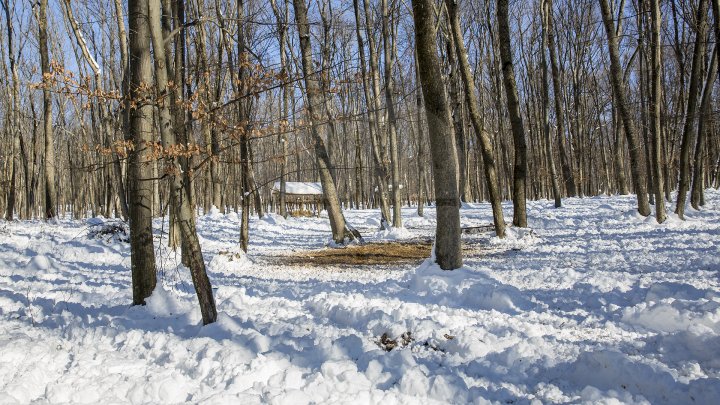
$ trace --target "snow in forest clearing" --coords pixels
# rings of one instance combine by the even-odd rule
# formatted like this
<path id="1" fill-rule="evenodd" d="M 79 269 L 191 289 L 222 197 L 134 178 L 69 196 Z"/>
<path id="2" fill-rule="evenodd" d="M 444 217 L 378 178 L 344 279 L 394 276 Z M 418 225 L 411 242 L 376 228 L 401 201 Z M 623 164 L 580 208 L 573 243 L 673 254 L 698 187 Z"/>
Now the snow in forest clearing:
<path id="1" fill-rule="evenodd" d="M 0 403 L 177 403 L 429 403 L 630 402 L 711 404 L 720 402 L 720 192 L 708 191 L 708 206 L 701 211 L 690 211 L 686 222 L 671 216 L 663 226 L 636 215 L 632 197 L 603 197 L 564 200 L 565 207 L 555 210 L 549 201 L 529 202 L 529 229 L 511 229 L 505 241 L 486 233 L 465 235 L 466 268 L 445 273 L 429 262 L 367 266 L 306 266 L 284 262 L 285 256 L 325 246 L 330 233 L 327 218 L 284 219 L 274 215 L 252 221 L 250 256 L 237 254 L 238 215 L 213 212 L 197 220 L 218 306 L 219 322 L 202 328 L 188 272 L 176 264 L 180 257 L 163 246 L 157 252 L 163 283 L 145 307 L 131 307 L 129 246 L 109 237 L 88 238 L 88 229 L 100 220 L 0 224 Z M 426 239 L 433 234 L 434 210 L 426 208 L 426 219 L 405 208 L 405 229 L 389 233 L 377 233 L 377 211 L 346 211 L 346 217 L 370 239 Z M 461 211 L 465 227 L 491 223 L 489 204 L 470 204 Z"/>

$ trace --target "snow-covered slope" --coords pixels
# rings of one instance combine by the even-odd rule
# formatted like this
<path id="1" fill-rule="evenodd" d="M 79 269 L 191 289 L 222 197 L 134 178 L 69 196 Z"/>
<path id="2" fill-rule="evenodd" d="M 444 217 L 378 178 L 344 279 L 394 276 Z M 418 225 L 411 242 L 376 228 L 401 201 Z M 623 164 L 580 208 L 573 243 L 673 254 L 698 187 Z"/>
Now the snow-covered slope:
<path id="1" fill-rule="evenodd" d="M 605 197 L 565 200 L 563 209 L 554 209 L 549 201 L 529 202 L 529 229 L 511 229 L 505 241 L 486 234 L 467 234 L 465 268 L 445 273 L 431 263 L 315 267 L 283 263 L 282 257 L 300 250 L 322 248 L 330 236 L 327 218 L 283 219 L 273 215 L 252 222 L 250 255 L 237 254 L 238 216 L 214 212 L 197 220 L 220 315 L 217 323 L 202 328 L 188 272 L 177 264 L 179 256 L 157 242 L 162 284 L 145 307 L 130 307 L 129 246 L 110 237 L 89 238 L 88 228 L 103 220 L 7 223 L 0 224 L 0 403 L 264 403 L 529 403 L 570 402 L 700 404 L 720 403 L 720 192 L 708 191 L 708 205 L 700 212 L 689 210 L 687 222 L 672 216 L 662 226 L 634 214 L 632 197 Z M 433 234 L 434 211 L 427 208 L 427 218 L 418 218 L 410 208 L 404 210 L 406 229 L 376 234 L 377 211 L 346 211 L 347 218 L 369 238 L 427 238 Z M 469 204 L 461 211 L 464 226 L 475 226 L 492 222 L 488 204 Z"/>

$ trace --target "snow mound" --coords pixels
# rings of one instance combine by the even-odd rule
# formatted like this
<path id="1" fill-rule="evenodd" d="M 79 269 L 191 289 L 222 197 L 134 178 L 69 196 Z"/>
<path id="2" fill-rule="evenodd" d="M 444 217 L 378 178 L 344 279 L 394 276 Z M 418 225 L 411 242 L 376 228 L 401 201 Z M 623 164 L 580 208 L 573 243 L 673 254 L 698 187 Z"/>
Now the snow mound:
<path id="1" fill-rule="evenodd" d="M 374 238 L 385 240 L 399 240 L 408 239 L 412 237 L 412 233 L 403 227 L 400 228 L 393 227 L 384 230 L 380 230 L 374 234 Z"/>
<path id="2" fill-rule="evenodd" d="M 414 272 L 410 273 L 408 280 L 411 289 L 423 300 L 443 306 L 462 308 L 474 310 L 494 310 L 507 313 L 516 313 L 531 306 L 529 300 L 525 298 L 517 288 L 511 286 L 503 285 L 468 267 L 464 267 L 450 271 L 443 270 L 431 259 L 427 259 Z"/>
<path id="3" fill-rule="evenodd" d="M 221 219 L 224 215 L 220 212 L 219 208 L 214 205 L 212 205 L 209 210 L 206 216 L 210 219 Z"/>
<path id="4" fill-rule="evenodd" d="M 515 250 L 522 250 L 531 246 L 533 246 L 541 242 L 541 238 L 539 238 L 532 228 L 507 227 L 505 238 L 498 238 L 497 236 L 493 236 L 490 240 L 490 244 L 495 246 L 504 247 Z"/>
<path id="5" fill-rule="evenodd" d="M 178 294 L 159 285 L 155 289 L 150 297 L 146 299 L 146 308 L 152 315 L 163 317 L 167 317 L 190 312 L 194 309 L 191 304 L 182 299 Z"/>
<path id="6" fill-rule="evenodd" d="M 268 224 L 275 225 L 279 225 L 284 224 L 286 223 L 286 219 L 280 215 L 272 213 L 266 213 L 260 220 Z"/>
<path id="7" fill-rule="evenodd" d="M 240 270 L 246 269 L 253 265 L 252 261 L 247 256 L 247 254 L 238 247 L 235 247 L 227 251 L 222 251 L 215 255 L 209 263 L 208 266 L 208 270 L 212 272 L 224 274 L 233 274 Z"/>

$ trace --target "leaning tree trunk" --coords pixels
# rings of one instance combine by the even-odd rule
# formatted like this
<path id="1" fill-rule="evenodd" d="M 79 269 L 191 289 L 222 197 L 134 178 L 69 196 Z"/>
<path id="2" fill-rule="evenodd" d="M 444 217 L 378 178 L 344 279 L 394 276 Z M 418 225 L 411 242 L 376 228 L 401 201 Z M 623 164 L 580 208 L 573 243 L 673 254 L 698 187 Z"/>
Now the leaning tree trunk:
<path id="1" fill-rule="evenodd" d="M 628 106 L 618 48 L 618 41 L 608 0 L 600 0 L 603 21 L 608 40 L 608 44 L 610 60 L 610 78 L 614 93 L 618 111 L 622 121 L 625 134 L 628 144 L 631 160 L 630 164 L 633 184 L 637 195 L 638 205 L 638 211 L 642 216 L 647 216 L 651 213 L 649 204 L 645 174 L 642 169 L 644 164 L 642 149 L 636 133 L 632 117 Z"/>
<path id="2" fill-rule="evenodd" d="M 710 104 L 713 87 L 717 76 L 718 65 L 718 61 L 716 57 L 718 53 L 718 47 L 715 45 L 712 55 L 708 72 L 702 95 L 700 106 L 700 117 L 697 128 L 698 133 L 695 148 L 693 174 L 691 192 L 691 206 L 697 210 L 704 204 L 704 165 L 703 152 L 707 137 L 708 125 L 708 119 L 710 112 Z"/>
<path id="3" fill-rule="evenodd" d="M 331 165 L 324 141 L 320 135 L 318 121 L 321 115 L 316 110 L 323 102 L 320 92 L 320 87 L 314 69 L 307 12 L 307 6 L 304 0 L 293 0 L 301 52 L 301 57 L 307 100 L 307 107 L 311 128 L 311 134 L 314 146 L 318 170 L 323 190 L 323 202 L 327 209 L 332 232 L 333 241 L 337 244 L 345 244 L 346 238 L 351 240 L 356 238 L 361 239 L 360 234 L 348 226 L 342 212 L 335 184 L 330 170 Z"/>
<path id="4" fill-rule="evenodd" d="M 666 218 L 664 195 L 664 184 L 662 172 L 661 125 L 661 86 L 662 82 L 661 49 L 661 39 L 660 35 L 661 17 L 659 0 L 653 0 L 650 5 L 651 9 L 651 29 L 652 33 L 651 42 L 651 92 L 650 96 L 651 102 L 650 111 L 652 138 L 651 146 L 652 150 L 651 157 L 653 161 L 653 185 L 655 196 L 656 219 L 658 223 L 664 222 Z"/>
<path id="5" fill-rule="evenodd" d="M 415 27 L 416 46 L 421 85 L 425 103 L 425 112 L 428 126 L 433 168 L 437 218 L 435 249 L 436 262 L 444 271 L 462 267 L 461 235 L 459 210 L 460 206 L 457 183 L 457 156 L 449 105 L 445 91 L 440 62 L 437 51 L 433 4 L 430 0 L 413 0 L 412 5 Z"/>
<path id="6" fill-rule="evenodd" d="M 700 0 L 697 11 L 697 29 L 693 55 L 691 73 L 687 98 L 687 107 L 680 153 L 680 169 L 677 201 L 675 211 L 680 219 L 684 219 L 685 206 L 687 199 L 687 195 L 690 185 L 690 167 L 691 151 L 696 141 L 695 124 L 697 110 L 697 102 L 700 84 L 702 77 L 702 68 L 705 58 L 707 25 L 706 18 L 708 5 L 707 0 Z"/>
<path id="7" fill-rule="evenodd" d="M 44 83 L 43 90 L 43 116 L 45 143 L 44 153 L 45 207 L 45 219 L 52 219 L 57 215 L 56 211 L 57 195 L 55 183 L 55 168 L 56 164 L 55 159 L 53 130 L 52 125 L 52 104 L 49 83 Z M 47 8 L 48 0 L 40 0 L 38 27 L 39 29 L 39 47 L 41 63 L 41 71 L 44 79 L 51 75 L 47 33 Z"/>
<path id="8" fill-rule="evenodd" d="M 156 285 L 156 269 L 152 230 L 152 188 L 150 163 L 154 164 L 151 145 L 153 141 L 152 105 L 146 102 L 149 95 L 144 87 L 153 82 L 152 63 L 150 49 L 150 36 L 147 0 L 128 0 L 129 41 L 129 74 L 128 93 L 125 98 L 137 107 L 129 109 L 129 127 L 125 130 L 130 136 L 135 148 L 129 152 L 128 177 L 130 236 L 133 299 L 133 305 L 144 305 L 145 299 L 151 295 Z"/>
<path id="9" fill-rule="evenodd" d="M 193 208 L 185 190 L 183 177 L 188 175 L 187 171 L 183 171 L 178 159 L 182 154 L 182 148 L 177 145 L 174 130 L 173 116 L 168 106 L 170 98 L 169 93 L 170 85 L 168 79 L 164 41 L 161 26 L 161 9 L 159 0 L 149 0 L 149 16 L 153 48 L 155 59 L 156 97 L 159 112 L 158 116 L 163 148 L 167 156 L 164 156 L 168 166 L 166 171 L 170 176 L 170 203 L 175 209 L 177 225 L 183 240 L 183 249 L 189 249 L 185 254 L 187 258 L 193 282 L 199 302 L 204 326 L 217 320 L 217 313 L 210 283 L 208 278 L 198 237 L 195 229 Z M 176 104 L 172 108 L 179 108 Z"/>
<path id="10" fill-rule="evenodd" d="M 505 222 L 502 207 L 496 163 L 493 151 L 492 139 L 484 127 L 476 97 L 476 91 L 475 84 L 468 59 L 467 51 L 464 44 L 457 7 L 457 3 L 453 0 L 445 0 L 448 8 L 452 33 L 455 42 L 457 57 L 460 64 L 461 76 L 465 91 L 465 97 L 469 112 L 471 122 L 480 146 L 490 202 L 492 207 L 496 235 L 502 239 L 505 235 Z"/>
<path id="11" fill-rule="evenodd" d="M 497 7 L 498 28 L 500 55 L 502 62 L 502 71 L 508 109 L 513 136 L 515 153 L 513 172 L 513 225 L 519 227 L 527 227 L 526 198 L 527 150 L 524 126 L 520 110 L 519 97 L 516 83 L 512 56 L 508 18 L 508 0 L 498 0 Z"/>

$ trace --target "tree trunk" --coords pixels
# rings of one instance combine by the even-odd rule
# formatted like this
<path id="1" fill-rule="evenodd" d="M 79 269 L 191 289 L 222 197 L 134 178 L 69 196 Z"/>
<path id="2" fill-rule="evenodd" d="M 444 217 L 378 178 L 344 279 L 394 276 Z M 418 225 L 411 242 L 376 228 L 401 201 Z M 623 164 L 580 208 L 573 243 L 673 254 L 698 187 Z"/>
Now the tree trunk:
<path id="1" fill-rule="evenodd" d="M 651 29 L 652 33 L 651 42 L 651 89 L 650 124 L 652 132 L 652 142 L 651 142 L 653 166 L 653 185 L 655 196 L 656 219 L 658 223 L 664 222 L 666 218 L 664 194 L 664 181 L 662 173 L 661 126 L 661 89 L 662 83 L 661 46 L 662 46 L 660 33 L 661 25 L 661 16 L 659 0 L 654 0 L 650 3 L 651 11 Z"/>
<path id="2" fill-rule="evenodd" d="M 57 195 L 55 181 L 56 161 L 55 163 L 54 140 L 52 122 L 52 101 L 49 87 L 50 83 L 44 83 L 43 90 L 43 116 L 45 145 L 44 152 L 45 208 L 45 219 L 52 219 L 57 215 L 56 211 Z M 41 71 L 44 79 L 51 75 L 47 33 L 47 10 L 48 0 L 40 0 L 38 23 L 39 33 L 39 47 L 41 63 Z"/>
<path id="3" fill-rule="evenodd" d="M 521 114 L 512 56 L 508 17 L 508 0 L 497 0 L 497 12 L 500 54 L 502 62 L 502 71 L 508 111 L 513 135 L 515 154 L 513 172 L 513 225 L 519 227 L 527 227 L 526 198 L 527 152 L 524 126 Z"/>
<path id="4" fill-rule="evenodd" d="M 396 115 L 394 97 L 394 82 L 392 72 L 392 68 L 395 58 L 395 42 L 390 23 L 390 11 L 387 5 L 387 0 L 382 0 L 381 4 L 383 16 L 382 19 L 382 30 L 384 53 L 385 93 L 386 108 L 388 116 L 387 127 L 389 138 L 391 172 L 392 186 L 391 195 L 393 203 L 393 227 L 402 228 L 400 181 L 400 173 L 397 129 L 396 124 Z"/>
<path id="5" fill-rule="evenodd" d="M 638 204 L 638 211 L 642 216 L 647 216 L 651 213 L 648 199 L 646 182 L 643 170 L 644 162 L 640 143 L 636 135 L 633 120 L 628 107 L 627 98 L 625 92 L 625 86 L 619 58 L 618 45 L 618 41 L 608 0 L 600 0 L 603 21 L 608 40 L 608 44 L 611 67 L 610 68 L 610 77 L 615 97 L 616 105 L 622 122 L 630 153 L 632 179 L 637 196 Z"/>
<path id="6" fill-rule="evenodd" d="M 309 24 L 307 16 L 307 6 L 304 0 L 293 0 L 300 45 L 302 66 L 308 103 L 306 107 L 311 125 L 311 132 L 319 174 L 323 190 L 323 202 L 327 210 L 332 232 L 333 241 L 337 244 L 345 244 L 347 239 L 352 240 L 356 238 L 361 239 L 360 234 L 348 226 L 342 212 L 334 180 L 330 171 L 331 166 L 324 141 L 320 135 L 318 122 L 320 115 L 315 109 L 322 104 L 319 84 L 315 73 L 312 58 L 312 51 L 310 39 Z"/>
<path id="7" fill-rule="evenodd" d="M 180 154 L 173 152 L 178 146 L 175 137 L 173 117 L 168 106 L 169 102 L 169 86 L 164 41 L 161 25 L 161 8 L 159 0 L 149 0 L 149 12 L 150 28 L 155 59 L 156 97 L 158 101 L 159 120 L 162 144 L 168 156 L 164 156 L 168 166 L 165 171 L 170 174 L 170 205 L 175 208 L 176 220 L 183 242 L 183 249 L 190 249 L 186 254 L 193 282 L 199 302 L 204 326 L 217 320 L 217 313 L 210 283 L 206 271 L 201 249 L 195 228 L 193 208 L 185 190 L 183 176 L 188 176 L 187 171 L 183 171 L 178 160 Z M 179 108 L 176 104 L 172 108 Z"/>
<path id="8" fill-rule="evenodd" d="M 128 172 L 129 207 L 133 305 L 144 305 L 145 299 L 151 295 L 156 285 L 156 269 L 152 230 L 152 187 L 150 165 L 153 161 L 151 144 L 153 140 L 152 105 L 147 102 L 150 94 L 142 87 L 152 83 L 153 77 L 150 50 L 150 35 L 147 2 L 142 0 L 128 0 L 129 41 L 129 93 L 125 98 L 136 105 L 136 108 L 129 108 L 129 126 L 126 130 L 134 144 L 134 149 L 129 153 Z"/>
<path id="9" fill-rule="evenodd" d="M 694 209 L 699 209 L 701 205 L 704 205 L 704 172 L 705 160 L 703 154 L 707 137 L 709 116 L 710 112 L 710 104 L 713 87 L 717 76 L 718 64 L 717 56 L 718 52 L 718 48 L 715 44 L 711 58 L 706 80 L 703 91 L 700 106 L 700 116 L 698 121 L 697 134 L 697 141 L 695 146 L 693 175 L 691 193 L 691 204 Z"/>
<path id="10" fill-rule="evenodd" d="M 467 51 L 464 44 L 457 7 L 457 3 L 453 0 L 445 0 L 448 8 L 451 28 L 458 60 L 460 65 L 460 71 L 465 91 L 465 98 L 473 128 L 480 147 L 489 197 L 492 208 L 496 235 L 502 239 L 505 235 L 505 221 L 502 209 L 497 170 L 491 136 L 485 130 L 476 96 L 476 89 L 468 59 Z"/>
<path id="11" fill-rule="evenodd" d="M 433 4 L 430 0 L 413 0 L 412 5 L 415 27 L 416 46 L 421 85 L 425 103 L 425 112 L 428 126 L 433 168 L 437 218 L 435 249 L 435 257 L 438 265 L 446 271 L 462 267 L 461 235 L 459 210 L 460 204 L 457 185 L 457 156 L 449 106 L 445 91 L 440 62 L 437 51 Z"/>
<path id="12" fill-rule="evenodd" d="M 546 9 L 547 34 L 548 40 L 547 44 L 550 58 L 553 84 L 554 100 L 558 142 L 561 165 L 566 191 L 568 196 L 573 197 L 577 195 L 577 190 L 573 172 L 570 164 L 568 160 L 566 148 L 564 109 L 562 106 L 562 97 L 561 82 L 559 64 L 556 53 L 556 49 L 554 29 L 553 12 L 552 0 L 547 0 Z"/>
<path id="13" fill-rule="evenodd" d="M 555 207 L 560 208 L 562 204 L 561 199 L 561 195 L 552 146 L 552 138 L 550 133 L 549 108 L 549 90 L 547 60 L 545 48 L 547 47 L 548 37 L 548 21 L 551 17 L 552 10 L 551 8 L 551 0 L 543 0 L 541 5 L 542 9 L 542 45 L 541 50 L 542 54 L 541 58 L 543 107 L 543 132 L 545 139 L 545 146 L 549 168 Z M 573 188 L 574 186 L 574 179 L 569 179 Z"/>

